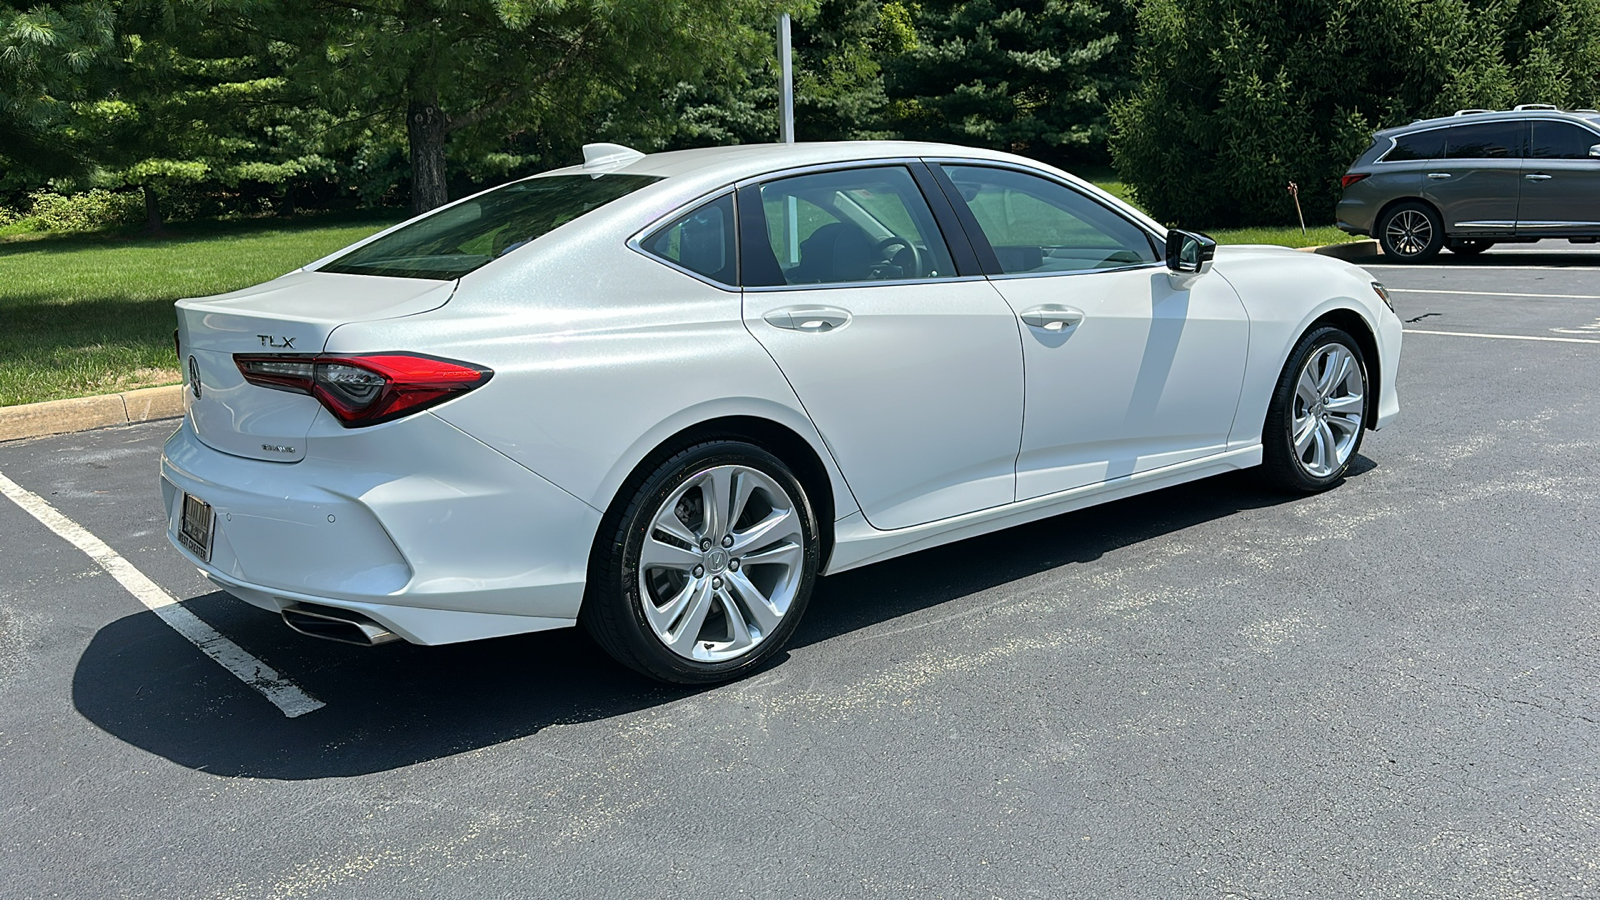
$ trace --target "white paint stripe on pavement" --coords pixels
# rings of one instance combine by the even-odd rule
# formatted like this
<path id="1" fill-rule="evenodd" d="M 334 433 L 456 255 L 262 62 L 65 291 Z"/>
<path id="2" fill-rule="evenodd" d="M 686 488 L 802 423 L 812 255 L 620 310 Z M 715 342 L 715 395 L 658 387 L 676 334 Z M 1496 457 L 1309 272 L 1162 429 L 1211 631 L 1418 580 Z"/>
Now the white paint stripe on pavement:
<path id="1" fill-rule="evenodd" d="M 1536 298 L 1600 300 L 1600 295 L 1578 295 L 1511 292 L 1494 292 L 1386 288 L 1391 293 L 1497 297 Z"/>
<path id="2" fill-rule="evenodd" d="M 1561 338 L 1555 337 L 1520 335 L 1475 333 L 1426 330 L 1406 328 L 1403 333 L 1408 334 L 1439 335 L 1475 338 L 1517 340 L 1528 341 L 1590 344 L 1600 344 L 1600 339 Z"/>
<path id="3" fill-rule="evenodd" d="M 94 535 L 56 510 L 46 501 L 0 474 L 0 492 L 52 531 L 82 551 L 115 578 L 122 586 L 166 623 L 211 658 L 274 704 L 288 717 L 293 718 L 322 708 L 325 704 L 309 695 L 292 682 L 221 634 L 178 603 L 174 598 Z"/>

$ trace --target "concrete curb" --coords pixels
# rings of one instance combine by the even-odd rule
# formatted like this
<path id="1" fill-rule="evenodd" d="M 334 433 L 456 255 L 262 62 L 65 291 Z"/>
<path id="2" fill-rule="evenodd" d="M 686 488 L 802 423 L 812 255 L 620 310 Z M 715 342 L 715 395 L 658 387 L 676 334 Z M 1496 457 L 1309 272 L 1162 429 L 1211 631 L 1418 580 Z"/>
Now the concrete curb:
<path id="1" fill-rule="evenodd" d="M 1304 252 L 1309 252 L 1351 261 L 1369 260 L 1383 256 L 1378 241 L 1373 239 L 1363 240 L 1317 247 L 1297 248 Z"/>
<path id="2" fill-rule="evenodd" d="M 0 407 L 0 442 L 83 431 L 104 427 L 179 417 L 184 414 L 183 385 L 133 390 L 114 394 Z"/>

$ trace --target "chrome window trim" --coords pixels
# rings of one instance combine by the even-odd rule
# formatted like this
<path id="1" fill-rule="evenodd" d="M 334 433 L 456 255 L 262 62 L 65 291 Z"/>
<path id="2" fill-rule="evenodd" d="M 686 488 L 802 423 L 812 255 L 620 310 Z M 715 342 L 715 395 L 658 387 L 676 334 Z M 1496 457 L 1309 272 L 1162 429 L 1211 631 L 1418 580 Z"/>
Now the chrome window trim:
<path id="1" fill-rule="evenodd" d="M 979 167 L 1001 168 L 1039 177 L 1072 191 L 1088 201 L 1099 205 L 1149 236 L 1152 242 L 1152 250 L 1159 258 L 1166 241 L 1166 235 L 1154 231 L 1143 223 L 1129 217 L 1120 210 L 1107 205 L 1099 198 L 1084 192 L 1081 187 L 1052 174 L 1035 168 L 1007 161 L 997 161 L 951 157 L 927 157 L 922 160 L 930 165 L 946 163 Z M 1005 273 L 989 277 L 996 278 L 1031 277 L 1078 274 L 1083 272 L 1035 273 Z M 1119 267 L 1119 269 L 1129 269 L 1144 268 L 1158 265 L 1165 267 L 1164 261 Z M 1117 269 L 1098 269 L 1086 271 L 1114 271 Z"/>
<path id="2" fill-rule="evenodd" d="M 1167 268 L 1165 262 L 1152 262 L 1133 265 L 1126 265 L 1114 267 L 1085 269 L 1069 271 L 1047 272 L 1024 272 L 1000 274 L 987 277 L 992 281 L 1054 277 L 1067 277 L 1107 273 L 1133 271 L 1145 269 Z"/>
<path id="3" fill-rule="evenodd" d="M 684 204 L 654 219 L 625 242 L 626 246 L 644 257 L 723 291 L 738 294 L 742 289 L 737 285 L 730 285 L 720 282 L 646 250 L 641 246 L 644 242 L 682 216 L 701 206 L 735 193 L 735 188 L 730 185 L 725 185 Z M 737 205 L 735 201 L 733 215 L 735 267 L 738 272 L 739 238 Z"/>
<path id="4" fill-rule="evenodd" d="M 943 285 L 956 283 L 985 281 L 987 276 L 979 275 L 958 276 L 917 279 L 875 280 L 866 281 L 753 286 L 743 287 L 744 291 L 753 293 L 764 292 L 842 289 L 855 289 L 880 286 Z"/>

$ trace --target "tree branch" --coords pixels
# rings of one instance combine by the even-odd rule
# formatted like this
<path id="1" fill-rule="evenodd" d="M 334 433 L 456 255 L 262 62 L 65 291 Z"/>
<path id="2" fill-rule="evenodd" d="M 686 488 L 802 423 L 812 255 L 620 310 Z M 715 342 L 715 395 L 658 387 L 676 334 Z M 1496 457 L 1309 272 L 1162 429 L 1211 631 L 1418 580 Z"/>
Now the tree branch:
<path id="1" fill-rule="evenodd" d="M 540 85 L 552 80 L 565 71 L 586 46 L 590 26 L 586 25 L 560 60 L 528 82 L 508 90 L 489 102 L 460 116 L 446 115 L 446 133 L 451 133 L 462 128 L 470 127 L 502 111 L 517 99 Z"/>

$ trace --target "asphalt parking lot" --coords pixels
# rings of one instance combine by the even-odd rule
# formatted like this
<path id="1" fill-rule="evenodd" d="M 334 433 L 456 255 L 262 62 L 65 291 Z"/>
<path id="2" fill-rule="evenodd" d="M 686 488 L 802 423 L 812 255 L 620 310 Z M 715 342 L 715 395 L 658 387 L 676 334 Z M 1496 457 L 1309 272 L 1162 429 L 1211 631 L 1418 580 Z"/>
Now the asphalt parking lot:
<path id="1" fill-rule="evenodd" d="M 745 682 L 699 692 L 662 688 L 620 669 L 578 632 L 545 633 L 464 646 L 356 648 L 301 638 L 272 617 L 216 592 L 166 545 L 155 467 L 170 421 L 0 445 L 0 474 L 92 533 L 212 629 L 323 705 L 292 718 L 199 651 L 95 562 L 11 501 L 0 497 L 0 889 L 5 897 L 764 897 L 1483 898 L 1600 896 L 1600 595 L 1600 250 L 1537 245 L 1420 267 L 1374 266 L 1407 323 L 1399 422 L 1367 439 L 1351 478 L 1329 494 L 1293 499 L 1260 490 L 1248 473 L 1215 478 L 824 579 L 786 659 Z"/>

